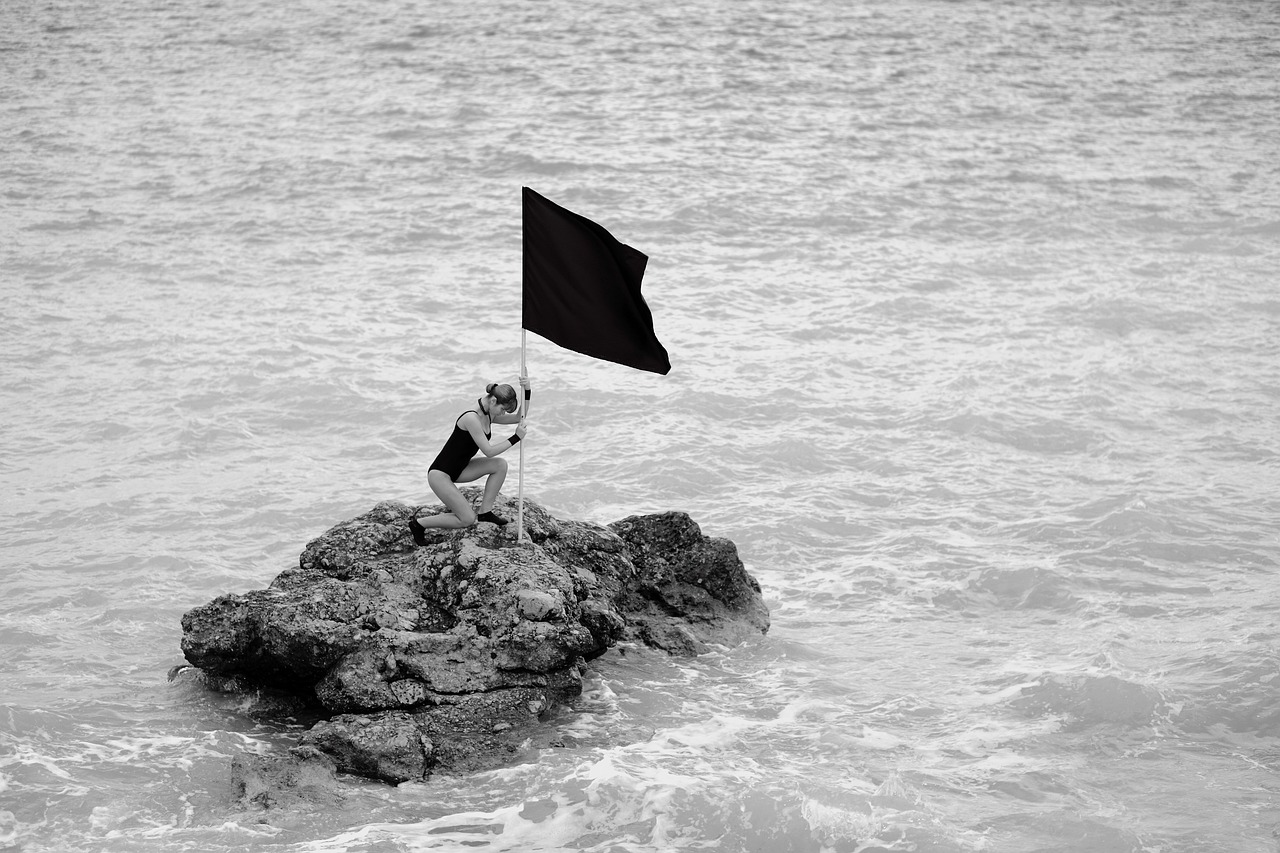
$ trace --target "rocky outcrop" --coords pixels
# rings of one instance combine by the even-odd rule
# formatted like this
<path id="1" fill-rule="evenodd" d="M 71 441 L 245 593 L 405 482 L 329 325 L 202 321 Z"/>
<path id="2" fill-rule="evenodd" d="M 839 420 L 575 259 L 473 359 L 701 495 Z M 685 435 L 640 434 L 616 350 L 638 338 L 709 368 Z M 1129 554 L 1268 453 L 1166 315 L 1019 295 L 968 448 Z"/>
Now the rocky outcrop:
<path id="1" fill-rule="evenodd" d="M 307 545 L 297 568 L 280 573 L 268 589 L 221 597 L 184 615 L 182 652 L 213 681 L 226 679 L 285 690 L 315 700 L 324 718 L 303 735 L 300 746 L 326 754 L 339 770 L 396 782 L 425 778 L 435 772 L 472 770 L 509 759 L 547 711 L 581 690 L 584 665 L 622 640 L 642 643 L 679 655 L 697 655 L 713 644 L 732 645 L 768 631 L 769 617 L 756 582 L 745 570 L 731 541 L 706 537 L 684 512 L 630 517 L 606 527 L 555 518 L 527 499 L 523 518 L 529 542 L 516 543 L 513 524 L 503 529 L 486 522 L 462 531 L 429 532 L 426 546 L 415 546 L 407 530 L 412 508 L 398 502 L 383 502 L 364 515 L 338 525 Z M 516 507 L 508 500 L 498 510 L 513 517 Z"/>

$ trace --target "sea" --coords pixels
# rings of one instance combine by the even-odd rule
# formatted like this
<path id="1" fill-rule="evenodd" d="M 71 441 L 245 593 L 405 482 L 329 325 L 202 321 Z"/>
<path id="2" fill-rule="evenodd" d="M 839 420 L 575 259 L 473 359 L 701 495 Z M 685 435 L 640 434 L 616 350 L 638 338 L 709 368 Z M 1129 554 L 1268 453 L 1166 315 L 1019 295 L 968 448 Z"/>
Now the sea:
<path id="1" fill-rule="evenodd" d="M 0 15 L 0 850 L 15 853 L 415 853 L 419 851 L 1087 853 L 1274 853 L 1280 849 L 1280 3 L 1242 0 L 4 0 Z M 534 390 L 528 435 L 504 488 L 565 518 L 598 523 L 676 509 L 736 545 L 773 615 L 767 636 L 684 660 L 626 645 L 589 664 L 584 694 L 554 716 L 558 746 L 527 750 L 499 769 L 394 786 L 343 775 L 334 789 L 263 808 L 238 798 L 230 768 L 237 755 L 285 755 L 303 724 L 255 712 L 257 699 L 178 678 L 182 614 L 220 595 L 265 588 L 315 536 L 385 500 L 434 505 L 425 473 L 455 419 L 491 381 L 514 381 L 524 359 Z M 587 216 L 651 258 L 642 288 L 673 369 L 663 376 L 585 357 L 521 329 L 521 187 Z"/>

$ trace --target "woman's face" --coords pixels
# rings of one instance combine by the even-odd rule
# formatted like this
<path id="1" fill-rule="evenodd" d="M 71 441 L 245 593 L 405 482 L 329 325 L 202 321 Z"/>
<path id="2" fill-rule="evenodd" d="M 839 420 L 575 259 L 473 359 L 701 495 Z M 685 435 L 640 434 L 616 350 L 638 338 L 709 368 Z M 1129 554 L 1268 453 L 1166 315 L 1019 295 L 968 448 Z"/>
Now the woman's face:
<path id="1" fill-rule="evenodd" d="M 511 413 L 517 410 L 518 404 L 516 399 L 512 398 L 509 402 L 505 403 L 496 396 L 490 394 L 490 411 L 495 414 L 500 413 Z"/>

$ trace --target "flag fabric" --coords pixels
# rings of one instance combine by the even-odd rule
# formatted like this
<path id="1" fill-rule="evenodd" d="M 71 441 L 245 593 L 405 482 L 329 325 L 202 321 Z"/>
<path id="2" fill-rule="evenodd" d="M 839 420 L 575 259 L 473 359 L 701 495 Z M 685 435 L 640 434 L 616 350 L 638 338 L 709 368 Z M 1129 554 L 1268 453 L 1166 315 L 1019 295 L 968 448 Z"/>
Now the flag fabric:
<path id="1" fill-rule="evenodd" d="M 522 203 L 523 235 L 523 328 L 566 348 L 589 356 L 664 375 L 671 369 L 668 354 L 656 337 L 650 311 L 641 294 L 641 282 L 649 257 L 619 241 L 598 224 L 558 205 L 525 186 Z"/>

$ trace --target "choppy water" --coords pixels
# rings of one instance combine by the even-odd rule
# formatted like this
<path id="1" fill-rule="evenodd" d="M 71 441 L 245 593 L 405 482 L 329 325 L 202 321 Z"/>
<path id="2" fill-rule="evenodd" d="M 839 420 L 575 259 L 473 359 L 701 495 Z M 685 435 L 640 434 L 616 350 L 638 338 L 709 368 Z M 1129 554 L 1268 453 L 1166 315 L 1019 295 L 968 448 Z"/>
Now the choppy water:
<path id="1" fill-rule="evenodd" d="M 539 2 L 63 2 L 0 6 L 0 500 L 0 703 L 0 849 L 37 851 L 815 850 L 1272 852 L 1280 848 L 1280 489 L 1280 6 L 1259 0 L 736 2 Z M 499 772 L 393 788 L 351 780 L 341 800 L 262 813 L 236 806 L 227 774 L 232 755 L 288 746 L 290 727 L 246 715 L 247 703 L 164 679 L 179 658 L 179 615 L 219 594 L 263 587 L 322 530 L 387 498 L 426 502 L 425 465 L 482 382 L 516 372 L 519 342 L 519 189 L 526 183 L 652 255 L 645 289 L 675 369 L 665 378 L 591 361 L 531 337 L 528 357 L 537 392 L 526 462 L 525 492 L 560 514 L 604 523 L 635 512 L 685 508 L 712 534 L 732 538 L 765 588 L 775 627 L 762 642 L 680 663 L 634 650 L 597 661 L 584 699 L 561 719 L 566 745 Z"/>

